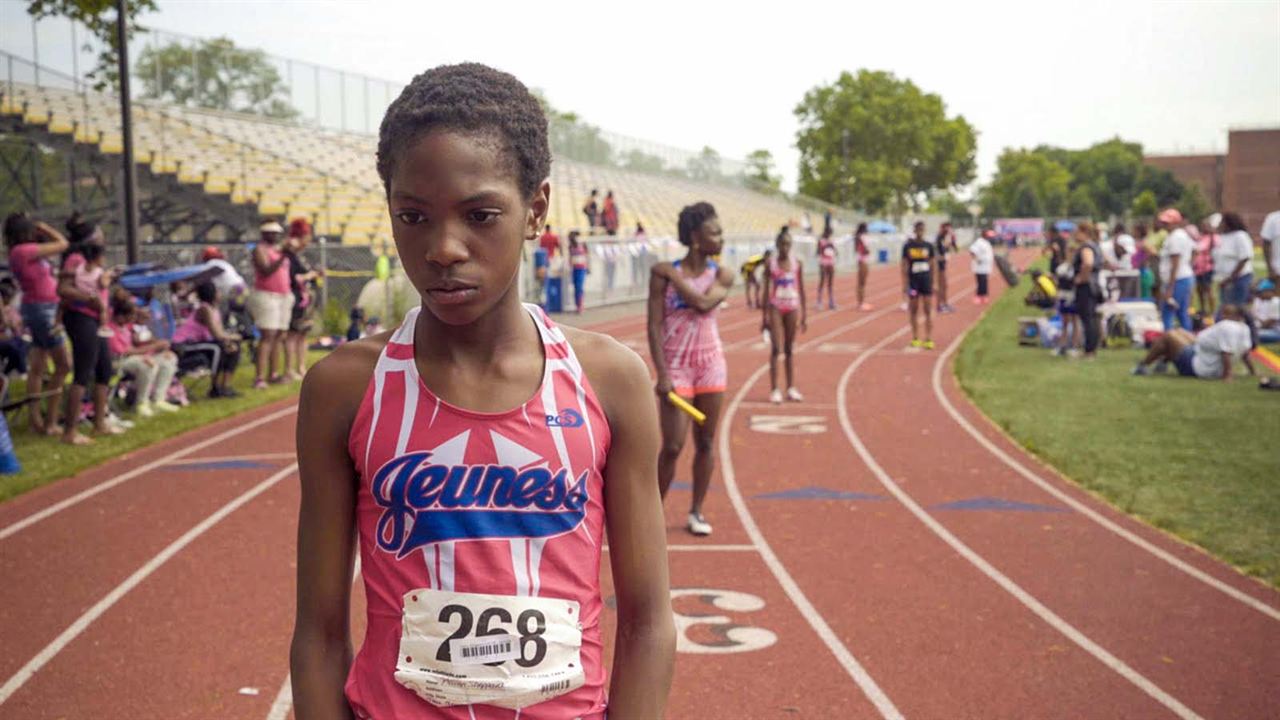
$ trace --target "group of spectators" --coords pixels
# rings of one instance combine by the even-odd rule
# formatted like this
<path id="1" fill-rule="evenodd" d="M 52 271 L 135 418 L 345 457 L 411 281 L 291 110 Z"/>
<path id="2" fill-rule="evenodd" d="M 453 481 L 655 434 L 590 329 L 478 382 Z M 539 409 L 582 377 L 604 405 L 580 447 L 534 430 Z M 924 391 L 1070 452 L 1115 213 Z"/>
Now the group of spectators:
<path id="1" fill-rule="evenodd" d="M 620 218 L 619 209 L 612 190 L 607 190 L 602 203 L 599 199 L 599 193 L 598 189 L 593 188 L 585 202 L 582 210 L 585 215 L 589 234 L 595 234 L 599 230 L 610 236 L 616 236 L 620 226 Z"/>
<path id="2" fill-rule="evenodd" d="M 575 311 L 580 314 L 584 308 L 585 287 L 591 264 L 588 242 L 577 229 L 570 230 L 564 242 L 554 231 L 552 225 L 547 224 L 533 249 L 534 276 L 528 288 L 529 301 L 542 305 L 547 297 L 549 280 L 561 276 L 566 268 L 573 285 L 573 298 Z M 611 242 L 606 250 L 606 290 L 613 287 L 614 273 L 619 250 L 616 244 Z M 642 223 L 637 221 L 631 241 L 633 246 L 648 254 L 647 235 Z M 640 258 L 634 258 L 633 271 L 644 265 Z M 610 206 L 612 195 L 611 190 L 606 198 L 606 207 Z M 616 236 L 616 227 L 607 234 Z M 638 280 L 637 274 L 633 272 L 633 283 Z"/>
<path id="3" fill-rule="evenodd" d="M 1136 295 L 1156 303 L 1165 333 L 1150 339 L 1150 352 L 1134 369 L 1134 374 L 1146 374 L 1151 366 L 1162 369 L 1170 363 L 1183 375 L 1229 379 L 1235 357 L 1253 373 L 1248 352 L 1260 343 L 1280 342 L 1280 299 L 1276 294 L 1276 283 L 1280 281 L 1280 210 L 1268 215 L 1260 232 L 1266 271 L 1255 283 L 1255 240 L 1238 213 L 1227 212 L 1211 216 L 1198 223 L 1189 222 L 1175 207 L 1160 211 L 1151 230 L 1139 222 L 1130 234 L 1124 224 L 1115 224 L 1110 235 L 1086 222 L 1069 229 L 1055 229 L 1045 248 L 1057 279 L 1063 333 L 1055 354 L 1092 357 L 1101 338 L 1098 304 L 1121 293 L 1113 292 L 1108 278 L 1136 277 Z M 1082 349 L 1072 348 L 1083 335 Z"/>
<path id="4" fill-rule="evenodd" d="M 80 446 L 93 441 L 78 430 L 82 420 L 91 422 L 95 435 L 119 435 L 134 424 L 111 411 L 108 401 L 112 391 L 131 401 L 138 418 L 176 412 L 188 402 L 185 385 L 174 378 L 203 367 L 211 373 L 209 398 L 238 396 L 231 383 L 246 336 L 256 326 L 258 334 L 255 387 L 299 379 L 305 370 L 305 347 L 314 305 L 314 284 L 321 273 L 310 268 L 301 254 L 311 240 L 311 226 L 302 218 L 291 222 L 287 236 L 278 221 L 265 223 L 253 255 L 253 288 L 213 245 L 203 251 L 195 282 L 172 282 L 167 301 L 156 298 L 153 287 L 133 285 L 132 293 L 118 282 L 129 269 L 106 265 L 106 240 L 101 227 L 77 214 L 65 223 L 65 233 L 22 212 L 5 218 L 3 231 L 11 277 L 0 280 L 0 371 L 6 376 L 26 376 L 32 430 Z"/>

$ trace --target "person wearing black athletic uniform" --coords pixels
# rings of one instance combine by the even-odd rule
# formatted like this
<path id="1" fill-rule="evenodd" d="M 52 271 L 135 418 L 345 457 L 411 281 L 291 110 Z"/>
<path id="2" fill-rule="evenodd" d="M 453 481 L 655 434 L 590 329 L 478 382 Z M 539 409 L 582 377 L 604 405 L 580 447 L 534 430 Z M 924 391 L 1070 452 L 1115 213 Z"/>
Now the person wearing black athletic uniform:
<path id="1" fill-rule="evenodd" d="M 903 245 L 901 263 L 904 292 L 908 297 L 910 324 L 912 332 L 912 347 L 930 349 L 934 347 L 932 336 L 932 309 L 930 300 L 933 293 L 934 268 L 937 261 L 937 247 L 924 239 L 924 223 L 918 220 L 913 227 L 914 236 Z M 918 317 L 919 310 L 923 310 L 925 321 L 925 340 L 919 338 Z"/>
<path id="2" fill-rule="evenodd" d="M 954 312 L 954 308 L 948 303 L 947 266 L 946 257 L 948 252 L 957 252 L 958 248 L 956 238 L 950 222 L 943 222 L 935 238 L 935 243 L 937 255 L 936 265 L 937 311 L 941 314 Z"/>

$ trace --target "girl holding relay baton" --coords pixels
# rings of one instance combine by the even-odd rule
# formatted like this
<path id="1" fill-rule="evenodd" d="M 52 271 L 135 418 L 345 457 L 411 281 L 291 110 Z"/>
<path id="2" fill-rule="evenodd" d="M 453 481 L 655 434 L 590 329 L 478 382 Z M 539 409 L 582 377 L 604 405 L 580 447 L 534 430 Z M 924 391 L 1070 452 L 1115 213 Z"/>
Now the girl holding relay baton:
<path id="1" fill-rule="evenodd" d="M 689 249 L 683 259 L 655 264 L 652 269 L 648 302 L 648 340 L 657 378 L 655 389 L 660 399 L 660 417 L 663 440 L 658 460 L 659 487 L 664 499 L 675 474 L 675 465 L 689 432 L 691 414 L 681 407 L 689 405 L 705 417 L 692 428 L 695 445 L 692 500 L 687 525 L 690 534 L 708 536 L 713 529 L 701 512 L 714 465 L 714 443 L 727 377 L 723 350 L 718 332 L 716 312 L 732 285 L 734 272 L 710 259 L 722 251 L 723 233 L 714 208 L 709 203 L 701 202 L 683 208 L 678 219 L 678 240 Z M 688 402 L 675 403 L 668 395 Z"/>

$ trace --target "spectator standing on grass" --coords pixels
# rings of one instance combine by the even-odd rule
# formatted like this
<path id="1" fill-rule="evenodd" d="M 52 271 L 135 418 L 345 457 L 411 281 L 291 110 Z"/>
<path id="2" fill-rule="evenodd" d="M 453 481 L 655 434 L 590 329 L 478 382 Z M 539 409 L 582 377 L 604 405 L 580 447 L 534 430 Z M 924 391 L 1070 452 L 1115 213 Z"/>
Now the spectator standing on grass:
<path id="1" fill-rule="evenodd" d="M 992 271 L 994 263 L 994 249 L 990 241 L 994 236 L 994 232 L 990 230 L 985 230 L 969 245 L 968 250 L 971 256 L 971 269 L 975 276 L 976 288 L 976 293 L 973 300 L 974 304 L 987 304 L 989 300 L 989 277 Z"/>
<path id="2" fill-rule="evenodd" d="M 1104 298 L 1100 278 L 1100 269 L 1101 253 L 1097 239 L 1096 227 L 1091 223 L 1082 221 L 1075 229 L 1074 236 L 1076 249 L 1072 261 L 1073 279 L 1072 283 L 1075 294 L 1075 302 L 1084 337 L 1083 352 L 1085 359 L 1094 359 L 1100 339 L 1099 319 L 1097 309 L 1098 303 Z"/>
<path id="3" fill-rule="evenodd" d="M 600 223 L 604 228 L 607 234 L 614 237 L 617 233 L 619 225 L 619 209 L 612 190 L 607 190 L 600 216 Z"/>
<path id="4" fill-rule="evenodd" d="M 213 377 L 209 394 L 209 398 L 224 398 L 235 397 L 240 394 L 229 385 L 240 358 L 240 336 L 226 331 L 223 325 L 218 292 L 214 284 L 207 281 L 196 285 L 195 294 L 198 302 L 193 312 L 183 320 L 174 333 L 173 340 L 174 349 L 182 354 L 199 353 L 208 358 Z"/>
<path id="5" fill-rule="evenodd" d="M 1151 260 L 1153 255 L 1147 242 L 1148 232 L 1145 223 L 1137 223 L 1134 228 L 1135 248 L 1133 259 L 1133 267 L 1139 271 L 1140 297 L 1144 300 L 1150 300 L 1154 298 L 1154 287 L 1155 283 L 1154 272 L 1151 267 Z"/>
<path id="6" fill-rule="evenodd" d="M 285 371 L 290 380 L 301 380 L 306 372 L 306 348 L 308 336 L 313 327 L 316 304 L 316 282 L 324 273 L 312 268 L 306 260 L 304 254 L 312 239 L 312 230 L 309 222 L 303 218 L 295 218 L 290 224 L 284 248 L 289 267 L 290 288 L 294 299 L 288 332 L 285 338 Z"/>
<path id="7" fill-rule="evenodd" d="M 109 318 L 108 289 L 117 275 L 117 268 L 109 272 L 103 268 L 105 253 L 105 240 L 99 227 L 75 214 L 67 223 L 71 246 L 59 275 L 58 293 L 64 304 L 63 320 L 72 348 L 73 382 L 68 392 L 68 417 L 63 429 L 62 442 L 74 445 L 84 445 L 93 442 L 77 431 L 78 419 L 86 393 L 92 393 L 95 432 L 99 435 L 115 435 L 124 432 L 123 428 L 108 417 L 107 400 L 113 372 L 104 321 Z"/>
<path id="8" fill-rule="evenodd" d="M 255 274 L 254 289 L 250 297 L 249 310 L 261 337 L 257 347 L 256 370 L 254 389 L 265 389 L 269 383 L 281 383 L 285 378 L 283 371 L 276 373 L 281 364 L 285 334 L 291 323 L 294 298 L 290 286 L 288 259 L 280 244 L 284 229 L 278 222 L 268 221 L 260 226 L 261 240 L 253 251 L 253 262 Z"/>
<path id="9" fill-rule="evenodd" d="M 1202 316 L 1213 316 L 1216 305 L 1213 291 L 1215 258 L 1221 239 L 1207 219 L 1200 223 L 1200 234 L 1196 242 L 1196 249 L 1193 261 L 1197 306 Z"/>
<path id="10" fill-rule="evenodd" d="M 162 340 L 153 340 L 143 343 L 138 342 L 134 334 L 134 323 L 138 310 L 130 295 L 115 296 L 111 302 L 111 321 L 108 327 L 113 333 L 108 342 L 118 373 L 132 375 L 135 383 L 136 395 L 136 411 L 140 417 L 152 417 L 157 409 L 162 412 L 177 412 L 180 406 L 169 403 L 166 398 L 168 389 L 177 371 L 177 356 L 169 350 L 169 342 Z"/>
<path id="11" fill-rule="evenodd" d="M 215 246 L 207 246 L 202 252 L 201 256 L 202 264 L 210 268 L 216 268 L 218 272 L 212 276 L 211 280 L 224 298 L 230 301 L 248 294 L 247 285 L 243 277 L 235 267 L 227 261 L 223 252 Z"/>
<path id="12" fill-rule="evenodd" d="M 1267 272 L 1273 283 L 1280 283 L 1280 209 L 1270 213 L 1265 217 L 1260 231 L 1260 235 L 1263 241 L 1264 259 L 1268 268 Z"/>
<path id="13" fill-rule="evenodd" d="M 46 413 L 40 400 L 30 406 L 31 430 L 37 434 L 58 435 L 62 430 L 58 423 L 62 408 L 63 386 L 72 364 L 69 348 L 58 322 L 59 308 L 58 280 L 54 270 L 56 258 L 66 252 L 70 244 L 62 234 L 46 223 L 34 220 L 23 213 L 15 213 L 6 218 L 2 232 L 8 251 L 10 267 L 21 292 L 20 317 L 31 337 L 27 391 L 29 396 L 39 397 L 44 390 L 49 361 L 53 361 L 54 369 L 49 378 L 50 395 Z"/>
<path id="14" fill-rule="evenodd" d="M 1159 251 L 1159 277 L 1162 290 L 1161 305 L 1162 322 L 1166 331 L 1176 324 L 1186 330 L 1190 330 L 1192 326 L 1190 311 L 1192 291 L 1194 284 L 1194 273 L 1191 262 L 1195 247 L 1194 241 L 1185 228 L 1186 222 L 1177 208 L 1167 208 L 1159 214 L 1158 218 L 1163 227 L 1168 228 L 1168 234 Z"/>
<path id="15" fill-rule="evenodd" d="M 1238 358 L 1244 363 L 1252 376 L 1256 373 L 1248 354 L 1252 347 L 1250 328 L 1244 321 L 1243 311 L 1239 306 L 1229 304 L 1222 307 L 1220 320 L 1197 335 L 1178 327 L 1163 334 L 1151 343 L 1148 353 L 1132 370 L 1133 375 L 1147 375 L 1154 363 L 1158 372 L 1162 372 L 1166 363 L 1172 363 L 1181 376 L 1231 381 L 1233 362 Z"/>
<path id="16" fill-rule="evenodd" d="M 1252 266 L 1254 251 L 1253 242 L 1239 214 L 1235 212 L 1224 212 L 1219 226 L 1222 234 L 1214 259 L 1215 278 L 1219 283 L 1220 300 L 1223 305 L 1231 304 L 1248 306 L 1253 277 Z"/>

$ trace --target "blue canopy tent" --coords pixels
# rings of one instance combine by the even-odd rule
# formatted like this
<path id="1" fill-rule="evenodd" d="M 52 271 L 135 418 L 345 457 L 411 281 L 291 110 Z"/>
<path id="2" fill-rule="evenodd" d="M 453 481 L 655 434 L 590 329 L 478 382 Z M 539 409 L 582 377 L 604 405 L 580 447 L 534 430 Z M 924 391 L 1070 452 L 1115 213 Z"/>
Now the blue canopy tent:
<path id="1" fill-rule="evenodd" d="M 220 268 L 201 264 L 168 269 L 158 268 L 154 263 L 147 263 L 126 268 L 119 280 L 120 285 L 131 293 L 140 294 L 149 288 L 159 285 L 168 285 L 174 282 L 184 281 L 197 283 L 210 279 L 221 272 Z"/>
<path id="2" fill-rule="evenodd" d="M 896 232 L 897 228 L 886 221 L 880 220 L 875 220 L 868 223 L 868 231 L 876 233 L 880 233 L 884 234 Z"/>
<path id="3" fill-rule="evenodd" d="M 1056 221 L 1053 226 L 1055 230 L 1070 232 L 1074 231 L 1076 228 L 1076 224 L 1072 221 L 1063 219 Z"/>

